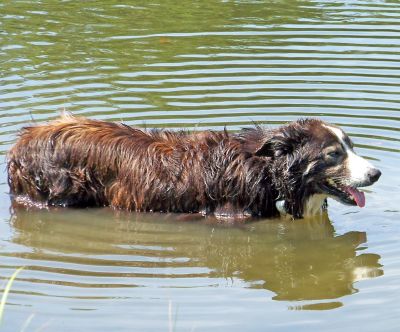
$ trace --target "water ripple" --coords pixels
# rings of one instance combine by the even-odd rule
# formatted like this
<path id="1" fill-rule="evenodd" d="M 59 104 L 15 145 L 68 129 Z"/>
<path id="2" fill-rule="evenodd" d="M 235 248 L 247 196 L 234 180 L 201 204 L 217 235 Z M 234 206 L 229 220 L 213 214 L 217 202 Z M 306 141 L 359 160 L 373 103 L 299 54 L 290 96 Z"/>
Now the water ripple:
<path id="1" fill-rule="evenodd" d="M 400 289 L 396 283 L 400 275 L 398 240 L 398 159 L 400 151 L 400 55 L 400 4 L 395 1 L 278 1 L 268 4 L 262 1 L 146 2 L 130 5 L 113 1 L 101 3 L 43 2 L 5 0 L 0 5 L 0 161 L 4 167 L 4 156 L 22 127 L 55 119 L 64 108 L 78 115 L 148 127 L 237 130 L 257 122 L 272 127 L 303 117 L 318 117 L 341 126 L 355 141 L 358 152 L 383 170 L 382 180 L 367 193 L 368 208 L 362 210 L 330 204 L 329 216 L 332 221 L 288 223 L 280 221 L 262 221 L 239 228 L 226 228 L 179 221 L 177 216 L 123 214 L 107 210 L 19 211 L 10 212 L 6 175 L 1 171 L 0 279 L 5 280 L 20 266 L 26 266 L 13 285 L 6 309 L 5 331 L 18 331 L 32 312 L 37 313 L 28 330 L 121 330 L 160 331 L 168 329 L 168 310 L 179 305 L 178 330 L 256 331 L 263 327 L 279 330 L 292 330 L 294 323 L 299 331 L 362 329 L 366 331 L 386 330 L 398 328 Z M 316 314 L 320 310 L 331 310 L 329 316 Z"/>

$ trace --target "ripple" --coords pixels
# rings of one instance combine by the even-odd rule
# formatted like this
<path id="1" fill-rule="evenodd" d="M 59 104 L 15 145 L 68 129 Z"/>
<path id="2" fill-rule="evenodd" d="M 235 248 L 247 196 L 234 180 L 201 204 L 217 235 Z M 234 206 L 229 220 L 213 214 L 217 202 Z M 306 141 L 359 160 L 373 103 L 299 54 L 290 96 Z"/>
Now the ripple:
<path id="1" fill-rule="evenodd" d="M 395 308 L 400 296 L 397 284 L 400 268 L 398 241 L 398 159 L 400 151 L 400 59 L 398 55 L 400 35 L 400 4 L 387 1 L 329 1 L 286 1 L 269 4 L 260 1 L 142 3 L 138 6 L 112 3 L 41 3 L 40 8 L 32 1 L 0 3 L 0 24 L 0 155 L 3 168 L 5 155 L 22 127 L 55 119 L 64 108 L 78 115 L 147 127 L 238 130 L 257 122 L 272 128 L 301 117 L 317 117 L 340 126 L 350 134 L 360 155 L 372 160 L 384 172 L 381 181 L 367 192 L 368 208 L 359 211 L 330 201 L 329 219 L 312 224 L 306 221 L 287 223 L 278 220 L 261 221 L 240 227 L 214 227 L 200 223 L 178 221 L 178 216 L 126 214 L 105 209 L 41 211 L 10 211 L 6 174 L 2 170 L 0 177 L 2 215 L 0 245 L 0 279 L 7 280 L 18 266 L 25 266 L 13 285 L 6 309 L 4 324 L 6 331 L 18 331 L 32 312 L 29 330 L 121 330 L 160 331 L 169 329 L 168 313 L 177 309 L 177 331 L 204 330 L 237 331 L 267 329 L 287 329 L 295 325 L 300 331 L 364 329 L 372 331 L 397 328 L 399 313 Z M 330 309 L 329 316 L 318 312 Z"/>

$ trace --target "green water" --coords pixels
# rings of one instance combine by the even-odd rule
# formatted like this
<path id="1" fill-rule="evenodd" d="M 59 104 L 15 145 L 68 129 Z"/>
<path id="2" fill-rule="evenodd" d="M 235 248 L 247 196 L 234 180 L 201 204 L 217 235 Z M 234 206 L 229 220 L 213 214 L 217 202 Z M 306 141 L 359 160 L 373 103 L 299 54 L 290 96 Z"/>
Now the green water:
<path id="1" fill-rule="evenodd" d="M 398 172 L 400 145 L 400 1 L 394 1 L 167 1 L 3 1 L 0 7 L 0 286 L 20 265 L 25 267 L 11 287 L 0 331 L 378 331 L 397 331 L 400 324 L 400 274 L 399 225 L 400 179 Z M 216 226 L 190 215 L 132 214 L 104 209 L 11 210 L 5 171 L 5 156 L 21 127 L 55 118 L 64 108 L 79 115 L 142 127 L 237 129 L 258 122 L 271 127 L 305 116 L 318 117 L 341 126 L 354 140 L 359 154 L 371 160 L 384 173 L 379 182 L 367 191 L 365 208 L 348 207 L 330 200 L 328 214 L 314 220 L 262 220 L 239 226 Z"/>

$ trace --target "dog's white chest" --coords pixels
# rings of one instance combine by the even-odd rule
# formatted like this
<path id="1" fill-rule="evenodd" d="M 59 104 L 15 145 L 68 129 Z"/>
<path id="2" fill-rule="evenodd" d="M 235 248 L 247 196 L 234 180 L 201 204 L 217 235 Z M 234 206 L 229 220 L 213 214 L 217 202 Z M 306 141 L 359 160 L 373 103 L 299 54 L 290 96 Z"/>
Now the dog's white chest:
<path id="1" fill-rule="evenodd" d="M 308 199 L 305 205 L 304 212 L 304 216 L 313 216 L 322 213 L 324 204 L 327 197 L 327 195 L 321 194 L 315 194 Z"/>
<path id="2" fill-rule="evenodd" d="M 306 217 L 314 216 L 322 213 L 325 202 L 327 196 L 323 194 L 315 194 L 310 197 L 306 202 L 304 208 L 304 212 L 303 216 Z M 281 215 L 285 215 L 289 214 L 286 211 L 284 206 L 285 202 L 284 200 L 281 200 L 276 202 L 276 207 L 278 211 L 279 211 Z"/>

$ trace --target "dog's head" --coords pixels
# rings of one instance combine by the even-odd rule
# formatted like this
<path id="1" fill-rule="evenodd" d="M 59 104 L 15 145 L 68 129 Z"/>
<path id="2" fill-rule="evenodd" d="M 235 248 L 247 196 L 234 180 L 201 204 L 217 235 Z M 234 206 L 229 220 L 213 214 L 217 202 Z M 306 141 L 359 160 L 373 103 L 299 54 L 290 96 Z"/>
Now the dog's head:
<path id="1" fill-rule="evenodd" d="M 297 218 L 318 213 L 327 197 L 333 198 L 345 204 L 363 206 L 365 205 L 365 195 L 357 188 L 371 185 L 379 179 L 381 172 L 365 159 L 359 156 L 354 152 L 353 143 L 346 133 L 338 127 L 316 119 L 303 119 L 270 131 L 259 127 L 253 132 L 252 151 L 258 156 L 271 159 L 272 171 L 275 176 L 274 181 L 280 194 L 280 199 L 284 200 L 284 209 L 290 214 Z"/>

